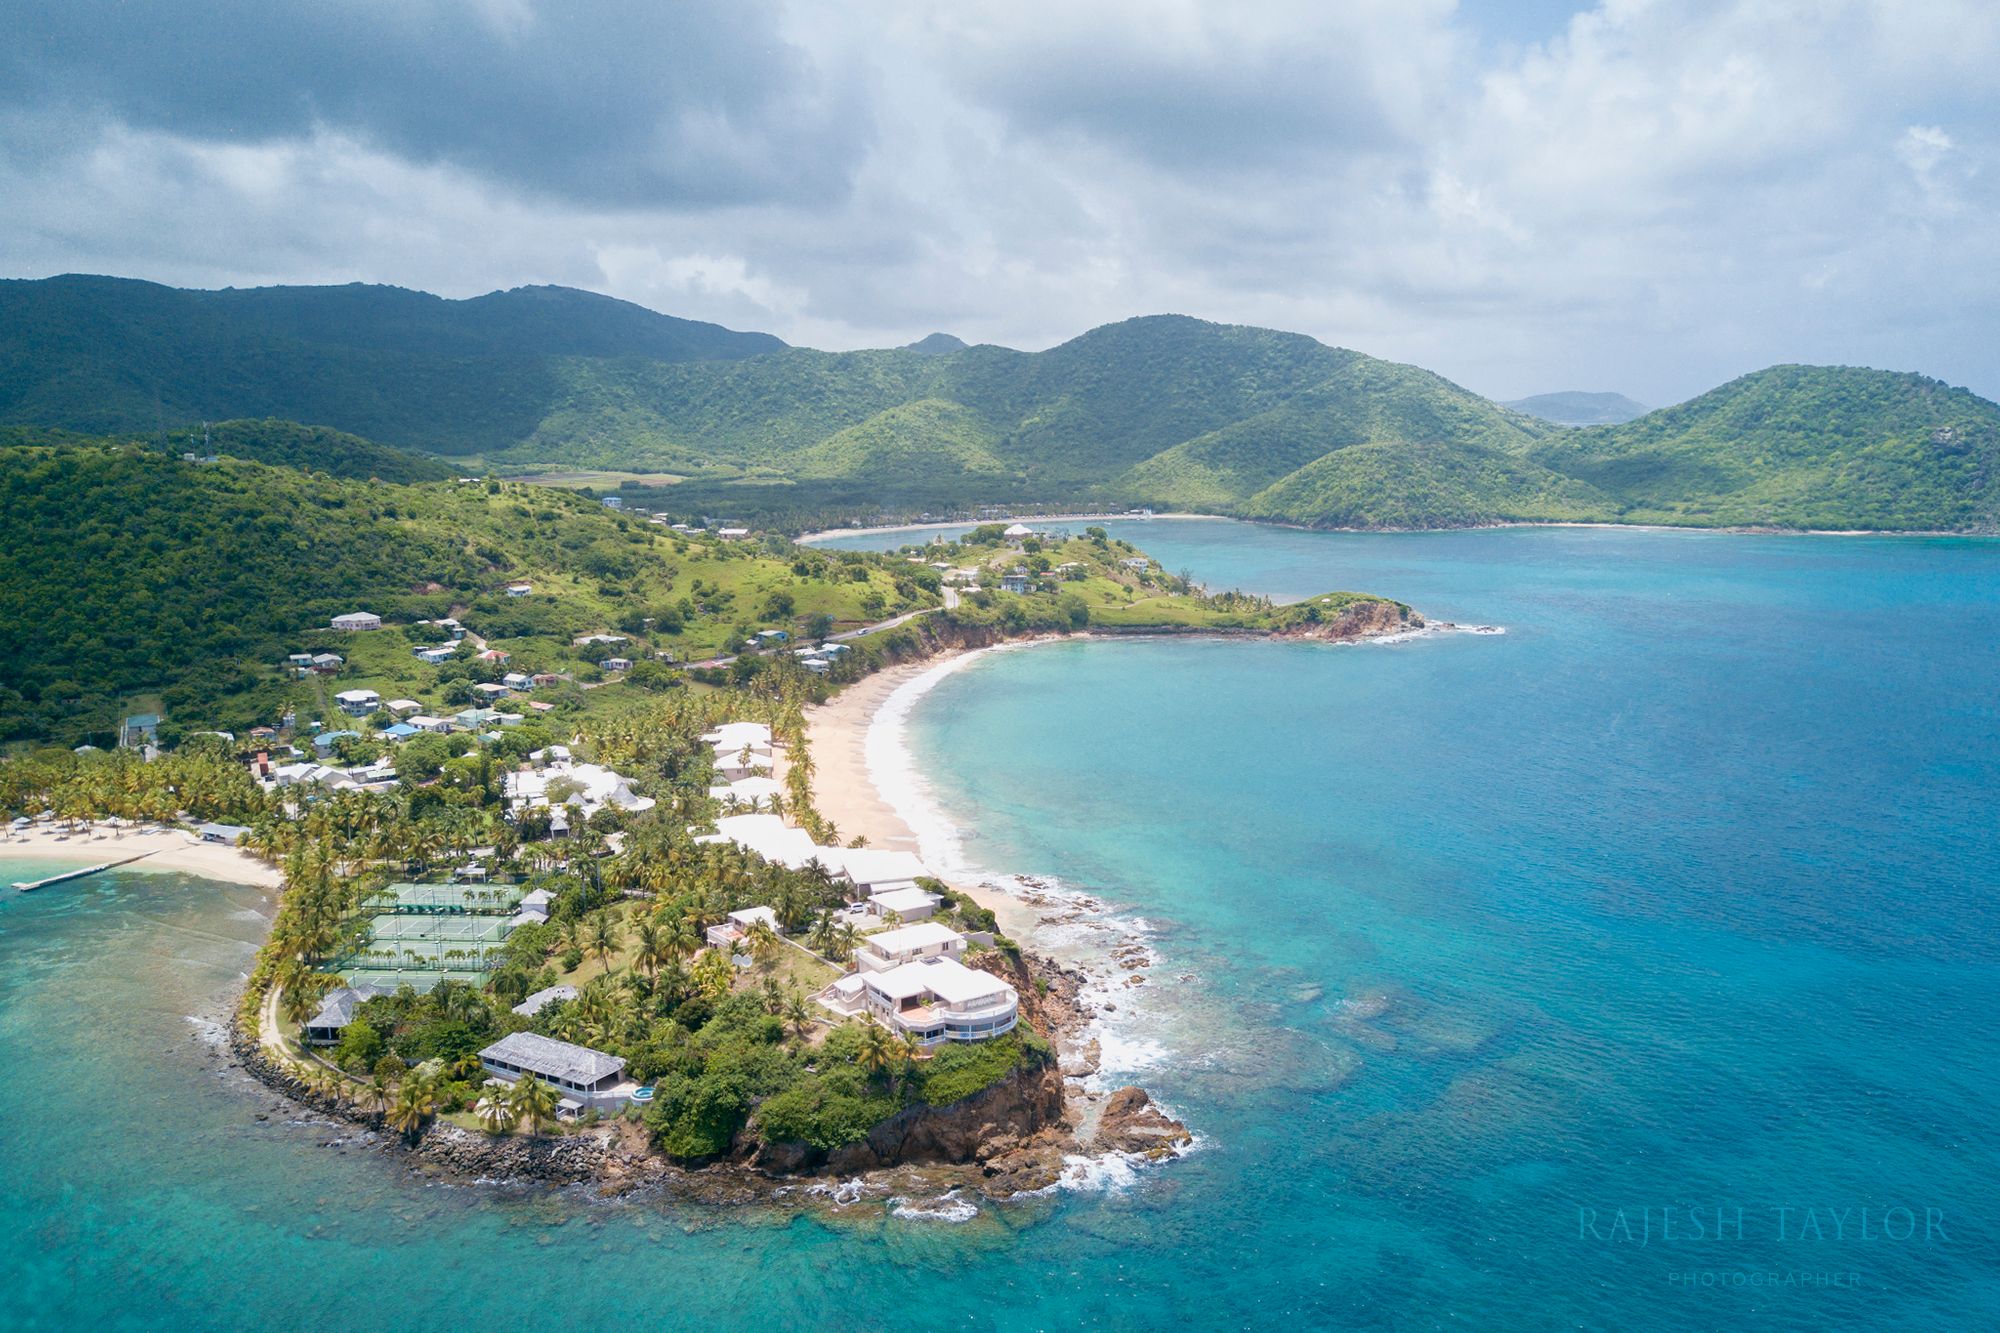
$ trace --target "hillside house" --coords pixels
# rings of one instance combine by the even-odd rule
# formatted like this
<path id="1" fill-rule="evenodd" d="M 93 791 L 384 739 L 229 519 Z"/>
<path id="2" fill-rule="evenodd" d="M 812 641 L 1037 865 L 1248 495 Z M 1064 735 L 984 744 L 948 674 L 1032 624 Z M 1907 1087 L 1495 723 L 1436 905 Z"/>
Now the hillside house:
<path id="1" fill-rule="evenodd" d="M 382 626 L 382 619 L 376 614 L 365 612 L 351 612 L 333 617 L 330 623 L 330 628 L 335 631 L 346 632 L 361 632 L 379 630 Z"/>

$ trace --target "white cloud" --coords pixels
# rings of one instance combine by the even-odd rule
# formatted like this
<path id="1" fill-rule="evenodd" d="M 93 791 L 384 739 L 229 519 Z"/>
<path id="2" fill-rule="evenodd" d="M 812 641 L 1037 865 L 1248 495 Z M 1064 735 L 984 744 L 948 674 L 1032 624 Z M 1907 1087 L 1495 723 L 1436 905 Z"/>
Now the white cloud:
<path id="1" fill-rule="evenodd" d="M 260 18 L 227 59 L 259 55 L 285 74 L 230 95 L 167 73 L 137 39 L 65 45 L 56 71 L 0 56 L 0 267 L 18 275 L 92 269 L 191 284 L 378 280 L 462 295 L 529 282 L 565 282 L 819 346 L 888 345 L 943 328 L 968 338 L 1040 347 L 1107 320 L 1164 310 L 1280 326 L 1426 365 L 1499 396 L 1560 387 L 1613 388 L 1665 402 L 1772 360 L 1840 360 L 1919 368 L 1999 394 L 2000 247 L 1990 166 L 2000 141 L 2000 7 L 1982 0 L 1724 0 L 1696 5 L 1606 0 L 1532 46 L 1483 42 L 1451 0 L 1033 3 L 750 6 L 751 39 L 702 23 L 662 26 L 633 6 L 595 28 L 531 0 L 434 0 L 348 12 L 357 34 L 326 50 L 318 21 Z M 52 0 L 0 3 L 21 31 L 69 31 Z M 372 103 L 371 88 L 440 70 L 438 88 Z"/>

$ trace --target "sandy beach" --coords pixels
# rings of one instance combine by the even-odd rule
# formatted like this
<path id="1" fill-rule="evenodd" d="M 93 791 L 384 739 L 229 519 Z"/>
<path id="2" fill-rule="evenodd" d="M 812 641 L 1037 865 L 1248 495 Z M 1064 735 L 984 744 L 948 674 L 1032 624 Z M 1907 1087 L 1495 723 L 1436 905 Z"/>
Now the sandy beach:
<path id="1" fill-rule="evenodd" d="M 116 861 L 144 854 L 144 858 L 120 869 L 175 872 L 272 889 L 282 886 L 281 872 L 250 853 L 232 847 L 198 841 L 190 834 L 153 828 L 119 828 L 101 824 L 86 833 L 79 832 L 59 841 L 57 828 L 45 826 L 0 835 L 0 861 L 26 860 L 62 863 L 51 867 L 50 872 Z"/>
<path id="2" fill-rule="evenodd" d="M 822 815 L 835 825 L 843 842 L 862 835 L 871 847 L 920 853 L 919 839 L 902 814 L 881 795 L 870 771 L 866 754 L 869 731 L 895 691 L 944 664 L 966 655 L 965 650 L 954 650 L 937 656 L 884 669 L 847 687 L 827 703 L 808 709 L 805 716 L 814 766 L 814 801 Z M 1003 931 L 1019 939 L 1038 919 L 1033 907 L 986 884 L 963 877 L 945 877 L 945 882 L 996 913 Z"/>

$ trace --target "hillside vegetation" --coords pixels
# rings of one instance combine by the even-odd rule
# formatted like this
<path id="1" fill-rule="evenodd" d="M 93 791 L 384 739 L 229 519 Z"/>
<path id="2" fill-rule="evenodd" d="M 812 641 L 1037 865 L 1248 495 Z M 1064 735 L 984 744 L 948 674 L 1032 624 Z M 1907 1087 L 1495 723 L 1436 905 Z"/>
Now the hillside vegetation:
<path id="1" fill-rule="evenodd" d="M 1568 432 L 1549 437 L 1528 451 L 1534 461 L 1600 489 L 1618 503 L 1607 515 L 1621 521 L 1843 529 L 1994 529 L 2000 514 L 2000 406 L 1920 375 L 1841 367 L 1783 366 L 1748 375 L 1679 406 L 1657 411 L 1625 425 Z"/>
<path id="2" fill-rule="evenodd" d="M 1561 391 L 1536 395 L 1505 403 L 1512 409 L 1557 425 L 1578 426 L 1621 424 L 1644 415 L 1650 410 L 1624 394 L 1609 392 Z"/>
<path id="3" fill-rule="evenodd" d="M 635 658 L 657 649 L 688 661 L 730 648 L 753 629 L 852 625 L 938 602 L 936 573 L 879 556 L 811 551 L 677 534 L 567 492 L 499 482 L 408 486 L 357 481 L 246 462 L 193 463 L 131 446 L 74 444 L 0 448 L 0 665 L 0 739 L 103 737 L 126 708 L 163 706 L 169 716 L 232 729 L 270 721 L 289 704 L 312 716 L 324 710 L 325 683 L 299 680 L 284 664 L 290 652 L 331 650 L 351 659 L 335 688 L 367 686 L 445 705 L 440 689 L 453 672 L 417 662 L 411 648 L 443 638 L 439 629 L 335 635 L 325 629 L 334 614 L 366 609 L 395 624 L 456 614 L 489 643 L 509 650 L 515 670 L 594 670 L 571 646 L 575 636 L 611 631 L 627 634 Z M 506 595 L 513 582 L 530 583 L 530 596 Z"/>
<path id="4" fill-rule="evenodd" d="M 458 470 L 596 469 L 683 477 L 653 500 L 679 512 L 801 526 L 830 518 L 972 508 L 980 504 L 1178 507 L 1318 525 L 1423 527 L 1553 520 L 1984 530 L 1994 527 L 1994 404 L 1919 376 L 1849 368 L 1778 367 L 1625 424 L 1573 429 L 1494 403 L 1429 372 L 1276 331 L 1156 315 L 1108 325 L 1038 354 L 935 338 L 901 349 L 824 353 L 662 316 L 587 293 L 539 287 L 455 303 L 386 287 L 297 288 L 203 294 L 104 278 L 0 283 L 0 421 L 153 436 L 163 423 L 179 437 L 202 419 L 273 417 L 308 422 L 397 448 L 461 457 Z M 1568 419 L 1616 417 L 1637 406 L 1607 395 L 1557 394 L 1525 403 Z"/>

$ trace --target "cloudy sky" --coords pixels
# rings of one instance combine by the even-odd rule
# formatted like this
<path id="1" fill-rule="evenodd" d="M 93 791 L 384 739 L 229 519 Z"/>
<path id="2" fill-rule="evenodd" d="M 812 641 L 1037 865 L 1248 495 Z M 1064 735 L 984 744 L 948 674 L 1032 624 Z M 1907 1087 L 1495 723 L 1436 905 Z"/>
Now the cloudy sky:
<path id="1" fill-rule="evenodd" d="M 1560 388 L 1616 389 L 1661 405 L 1774 361 L 1825 361 L 1915 369 L 2000 397 L 2000 5 L 1991 0 L 1608 0 L 1595 8 L 1556 0 L 971 0 L 846 3 L 480 0 L 0 0 L 0 275 L 106 272 L 193 286 L 371 280 L 462 296 L 529 283 L 569 284 L 819 347 L 890 346 L 935 330 L 1034 349 L 1124 316 L 1165 311 L 1281 327 L 1432 368 L 1496 398 Z"/>

